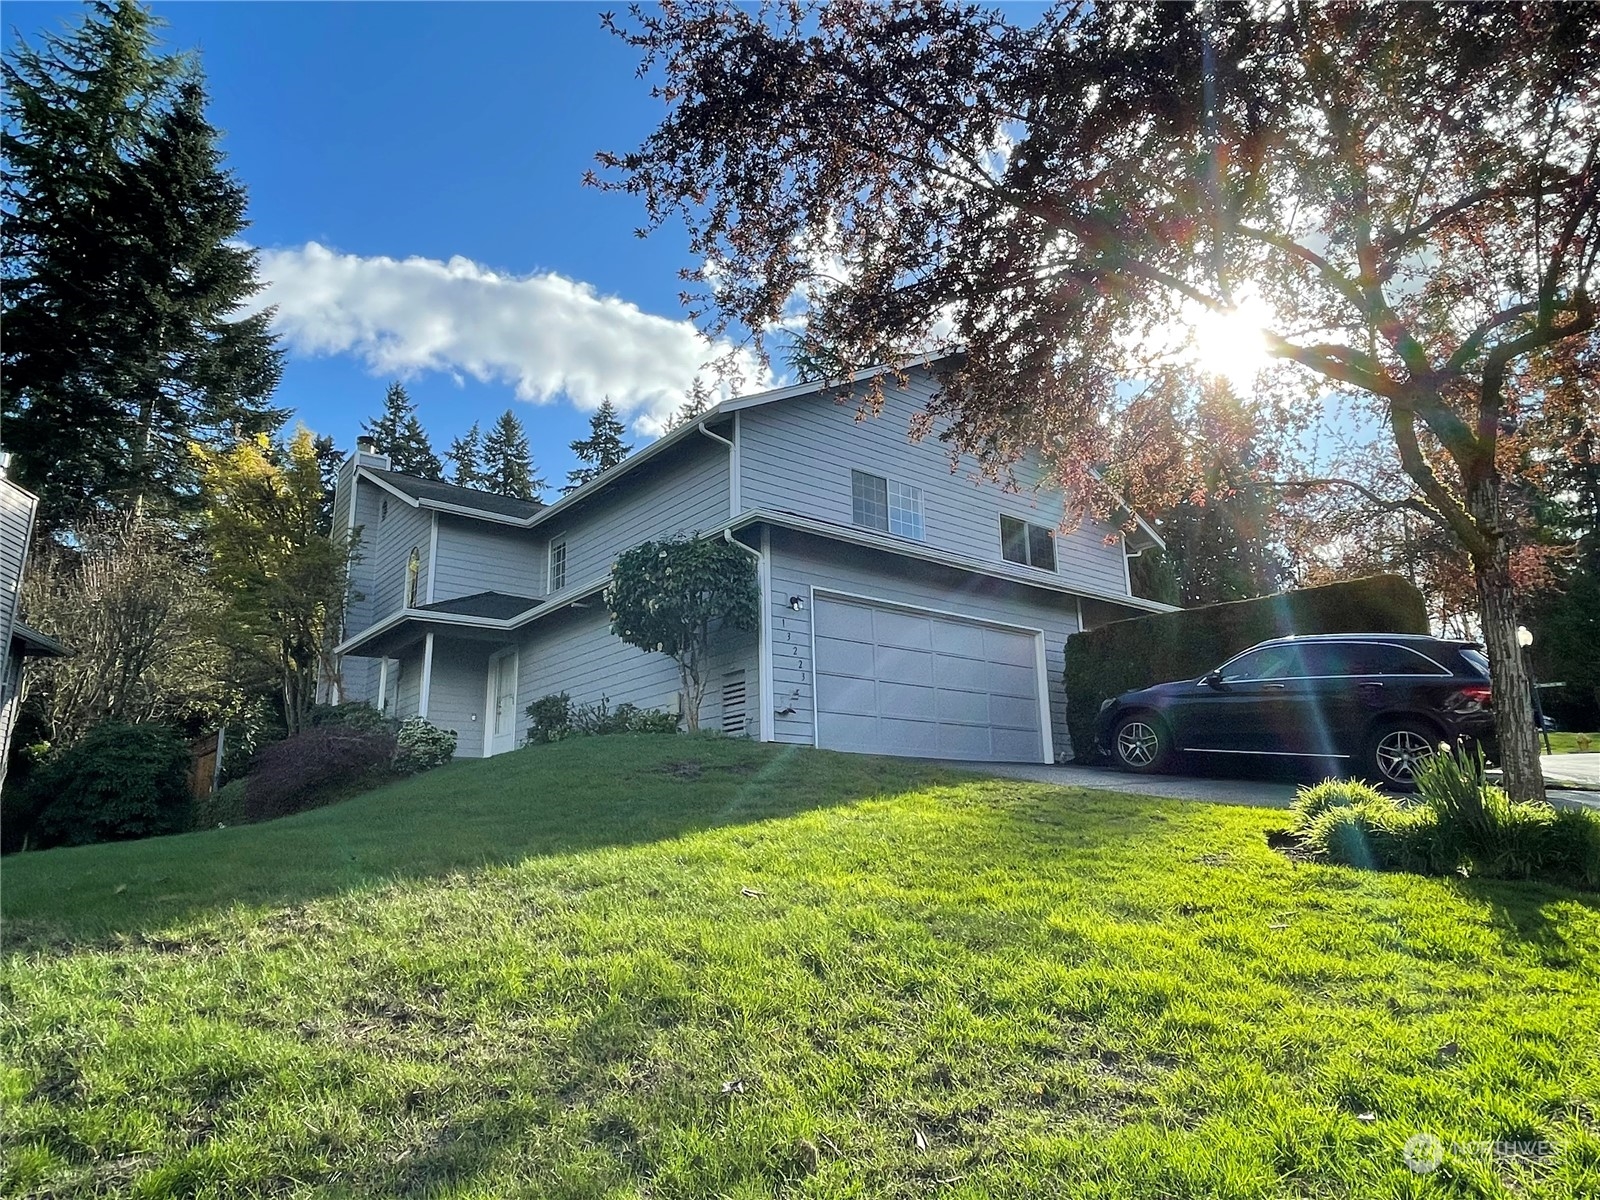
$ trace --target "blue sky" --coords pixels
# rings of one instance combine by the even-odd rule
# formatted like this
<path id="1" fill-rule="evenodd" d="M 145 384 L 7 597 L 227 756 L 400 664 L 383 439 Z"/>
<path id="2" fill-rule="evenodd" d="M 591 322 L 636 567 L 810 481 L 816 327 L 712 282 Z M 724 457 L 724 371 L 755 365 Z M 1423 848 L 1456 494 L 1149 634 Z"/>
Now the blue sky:
<path id="1" fill-rule="evenodd" d="M 630 50 L 600 28 L 601 6 L 576 3 L 156 3 L 168 47 L 199 51 L 231 169 L 250 191 L 253 244 L 261 248 L 289 359 L 278 397 L 312 428 L 350 446 L 362 418 L 376 412 L 388 379 L 403 377 L 441 454 L 452 436 L 513 406 L 529 428 L 538 466 L 554 485 L 573 464 L 566 444 L 587 431 L 587 411 L 610 393 L 644 434 L 673 406 L 709 352 L 697 344 L 679 306 L 676 270 L 689 262 L 683 232 L 674 226 L 641 241 L 642 204 L 581 185 L 597 150 L 635 147 L 661 116 Z M 74 19 L 76 4 L 12 2 L 5 8 L 6 44 Z"/>

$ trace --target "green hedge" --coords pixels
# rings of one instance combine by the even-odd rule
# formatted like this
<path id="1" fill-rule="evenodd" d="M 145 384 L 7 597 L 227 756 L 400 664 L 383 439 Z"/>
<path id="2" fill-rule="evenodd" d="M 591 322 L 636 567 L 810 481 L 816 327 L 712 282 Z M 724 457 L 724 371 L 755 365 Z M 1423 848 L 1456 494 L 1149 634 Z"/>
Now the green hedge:
<path id="1" fill-rule="evenodd" d="M 1421 593 L 1403 577 L 1385 575 L 1253 599 L 1122 620 L 1068 638 L 1065 649 L 1065 683 L 1068 725 L 1077 761 L 1088 762 L 1094 757 L 1094 725 L 1102 701 L 1112 695 L 1166 681 L 1196 678 L 1257 642 L 1285 635 L 1352 632 L 1428 633 L 1425 604 Z"/>

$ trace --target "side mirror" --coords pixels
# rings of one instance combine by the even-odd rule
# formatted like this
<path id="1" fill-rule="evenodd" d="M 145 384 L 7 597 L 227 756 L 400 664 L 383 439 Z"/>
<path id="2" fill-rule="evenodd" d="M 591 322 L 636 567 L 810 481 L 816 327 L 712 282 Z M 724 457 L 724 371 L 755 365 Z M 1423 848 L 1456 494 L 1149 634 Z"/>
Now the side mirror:
<path id="1" fill-rule="evenodd" d="M 1228 690 L 1222 674 L 1219 670 L 1213 670 L 1203 677 L 1201 682 L 1210 687 L 1217 690 Z"/>

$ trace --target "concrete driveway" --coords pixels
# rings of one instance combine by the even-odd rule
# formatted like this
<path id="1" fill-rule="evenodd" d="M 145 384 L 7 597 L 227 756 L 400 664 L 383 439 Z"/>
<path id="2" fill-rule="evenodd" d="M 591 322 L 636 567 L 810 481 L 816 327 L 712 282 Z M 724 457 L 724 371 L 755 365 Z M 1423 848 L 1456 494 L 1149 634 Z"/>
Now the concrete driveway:
<path id="1" fill-rule="evenodd" d="M 1314 773 L 1287 772 L 1274 763 L 1264 763 L 1247 778 L 1217 774 L 1167 774 L 1142 776 L 1107 768 L 1066 765 L 977 763 L 946 761 L 940 765 L 978 773 L 1093 790 L 1115 791 L 1170 798 L 1258 807 L 1286 808 L 1299 787 L 1320 777 Z M 1543 755 L 1541 761 L 1547 779 L 1549 800 L 1558 806 L 1600 807 L 1600 754 Z"/>

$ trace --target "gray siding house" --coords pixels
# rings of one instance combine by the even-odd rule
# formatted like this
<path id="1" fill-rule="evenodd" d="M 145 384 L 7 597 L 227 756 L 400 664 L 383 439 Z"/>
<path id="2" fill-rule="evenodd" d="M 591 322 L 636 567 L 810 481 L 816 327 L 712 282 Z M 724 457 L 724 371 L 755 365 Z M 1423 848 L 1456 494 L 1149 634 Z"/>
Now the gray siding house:
<path id="1" fill-rule="evenodd" d="M 760 628 L 721 640 L 701 724 L 734 735 L 841 750 L 979 760 L 1056 762 L 1069 756 L 1062 677 L 1065 638 L 1083 628 L 1167 606 L 1132 596 L 1126 557 L 1157 541 L 1147 526 L 1128 539 L 1093 521 L 1061 534 L 1063 500 L 1034 465 L 1019 467 L 1015 487 L 983 479 L 970 459 L 954 464 L 938 439 L 913 441 L 909 427 L 937 385 L 920 366 L 888 385 L 880 414 L 858 418 L 858 407 L 813 384 L 726 401 L 554 504 L 543 507 L 391 472 L 386 459 L 360 447 L 340 474 L 334 520 L 362 535 L 340 653 L 343 701 L 367 701 L 398 717 L 417 715 L 458 732 L 458 756 L 490 756 L 523 743 L 529 702 L 553 693 L 668 710 L 678 706 L 676 665 L 663 655 L 641 652 L 612 635 L 603 596 L 616 555 L 643 541 L 679 533 L 723 537 L 754 559 L 763 598 Z"/>
<path id="2" fill-rule="evenodd" d="M 38 504 L 36 497 L 6 477 L 6 457 L 0 454 L 0 647 L 4 647 L 4 660 L 0 667 L 0 788 L 3 788 L 12 737 L 20 703 L 23 671 L 27 657 L 58 656 L 68 652 L 61 643 L 23 624 L 20 619 L 20 595 Z"/>

